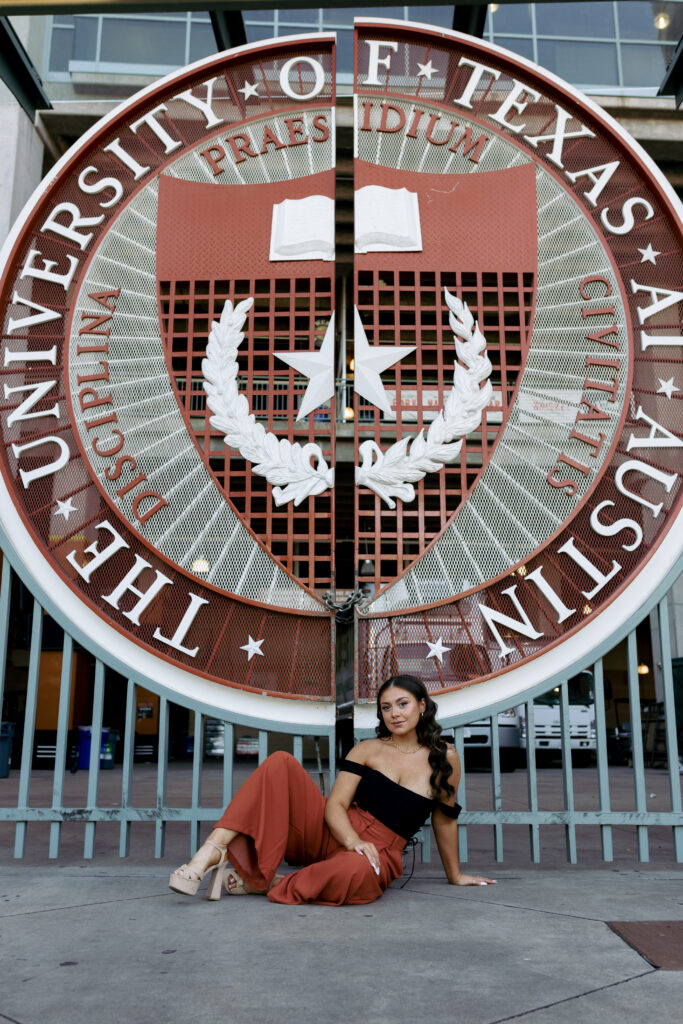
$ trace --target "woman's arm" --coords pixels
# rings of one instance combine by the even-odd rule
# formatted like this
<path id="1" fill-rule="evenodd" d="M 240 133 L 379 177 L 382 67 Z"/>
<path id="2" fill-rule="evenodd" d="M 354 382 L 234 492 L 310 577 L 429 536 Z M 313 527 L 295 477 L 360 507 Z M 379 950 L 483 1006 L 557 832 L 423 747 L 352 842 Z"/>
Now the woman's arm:
<path id="1" fill-rule="evenodd" d="M 495 884 L 495 880 L 486 877 L 466 874 L 461 871 L 458 852 L 457 831 L 457 821 L 443 813 L 437 805 L 432 816 L 432 824 L 440 857 L 449 883 L 455 885 L 476 885 Z M 449 780 L 457 792 L 461 774 L 460 761 L 455 749 L 450 746 L 447 756 L 453 772 Z M 455 794 L 443 802 L 451 806 L 455 804 Z"/>
<path id="2" fill-rule="evenodd" d="M 326 803 L 325 820 L 336 840 L 349 851 L 354 850 L 368 858 L 375 871 L 379 874 L 380 863 L 379 854 L 374 844 L 363 841 L 353 827 L 348 815 L 348 810 L 352 802 L 361 777 L 353 773 L 341 770 L 338 774 Z M 348 755 L 347 759 L 364 765 L 362 743 L 354 747 Z"/>

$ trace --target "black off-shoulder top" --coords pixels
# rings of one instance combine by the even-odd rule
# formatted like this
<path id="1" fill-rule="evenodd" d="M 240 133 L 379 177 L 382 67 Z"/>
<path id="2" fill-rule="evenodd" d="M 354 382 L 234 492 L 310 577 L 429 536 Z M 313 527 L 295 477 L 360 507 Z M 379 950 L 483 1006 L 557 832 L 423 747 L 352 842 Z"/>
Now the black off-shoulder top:
<path id="1" fill-rule="evenodd" d="M 460 805 L 451 806 L 423 796 L 395 782 L 381 772 L 368 766 L 344 759 L 338 769 L 360 776 L 360 781 L 354 796 L 354 801 L 358 807 L 371 814 L 392 831 L 408 840 L 412 837 L 425 822 L 434 808 L 438 807 L 447 817 L 457 819 L 461 810 Z"/>

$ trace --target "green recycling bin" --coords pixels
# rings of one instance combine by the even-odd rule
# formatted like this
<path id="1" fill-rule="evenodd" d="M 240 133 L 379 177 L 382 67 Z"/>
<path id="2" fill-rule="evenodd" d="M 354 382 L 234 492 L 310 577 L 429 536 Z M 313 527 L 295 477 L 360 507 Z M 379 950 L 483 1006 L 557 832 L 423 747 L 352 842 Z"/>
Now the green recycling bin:
<path id="1" fill-rule="evenodd" d="M 0 778 L 6 778 L 9 774 L 9 768 L 15 724 L 10 722 L 2 722 L 0 725 Z"/>

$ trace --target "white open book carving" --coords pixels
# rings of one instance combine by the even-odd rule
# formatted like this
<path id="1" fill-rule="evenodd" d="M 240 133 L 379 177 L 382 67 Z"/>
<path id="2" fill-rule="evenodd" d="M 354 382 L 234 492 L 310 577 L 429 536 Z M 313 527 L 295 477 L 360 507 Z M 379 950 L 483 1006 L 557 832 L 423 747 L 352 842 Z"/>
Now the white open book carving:
<path id="1" fill-rule="evenodd" d="M 299 200 L 287 199 L 273 206 L 271 229 L 270 261 L 295 260 L 318 260 L 333 261 L 335 256 L 334 199 L 321 195 L 313 195 Z"/>
<path id="2" fill-rule="evenodd" d="M 369 185 L 355 191 L 355 253 L 403 251 L 422 251 L 422 243 L 418 196 L 405 188 L 393 189 L 375 185 Z"/>

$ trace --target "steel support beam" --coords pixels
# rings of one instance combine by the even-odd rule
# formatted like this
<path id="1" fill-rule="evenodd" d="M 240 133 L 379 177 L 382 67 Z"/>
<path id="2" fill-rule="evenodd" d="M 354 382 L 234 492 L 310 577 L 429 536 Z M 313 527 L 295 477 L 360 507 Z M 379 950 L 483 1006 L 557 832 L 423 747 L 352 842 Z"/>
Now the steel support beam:
<path id="1" fill-rule="evenodd" d="M 458 31 L 475 37 L 482 38 L 488 9 L 488 3 L 461 3 L 454 6 L 452 27 L 454 31 Z"/>
<path id="2" fill-rule="evenodd" d="M 42 83 L 30 59 L 9 21 L 7 17 L 3 16 L 0 19 L 0 76 L 33 123 L 37 109 L 51 109 L 52 106 L 43 88 Z"/>
<path id="3" fill-rule="evenodd" d="M 677 107 L 683 103 L 683 36 L 679 41 L 670 63 L 667 68 L 664 78 L 658 90 L 658 95 L 663 96 L 674 95 Z"/>
<path id="4" fill-rule="evenodd" d="M 246 44 L 247 40 L 246 31 L 241 10 L 228 10 L 216 8 L 209 11 L 218 52 Z"/>

